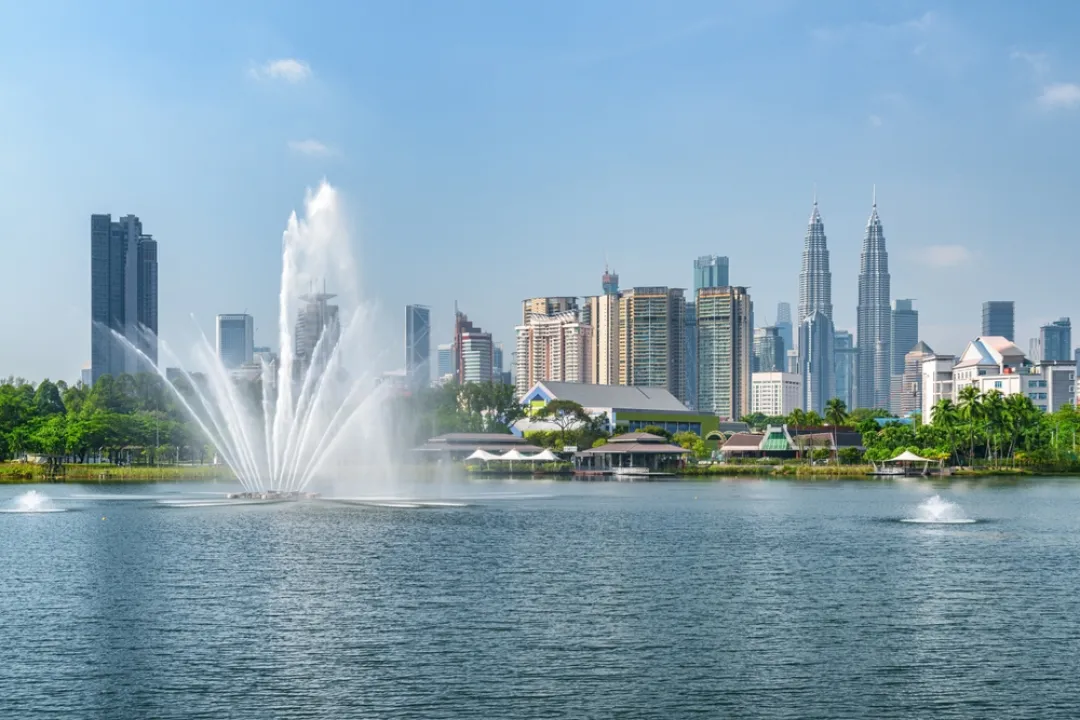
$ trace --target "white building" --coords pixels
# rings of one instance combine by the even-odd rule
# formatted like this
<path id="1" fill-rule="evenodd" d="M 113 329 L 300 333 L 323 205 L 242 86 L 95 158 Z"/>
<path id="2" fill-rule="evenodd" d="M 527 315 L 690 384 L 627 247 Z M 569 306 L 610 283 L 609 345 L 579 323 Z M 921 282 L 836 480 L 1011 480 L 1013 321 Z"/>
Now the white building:
<path id="1" fill-rule="evenodd" d="M 1033 365 L 1015 344 L 1000 336 L 979 337 L 968 345 L 953 370 L 953 401 L 958 403 L 960 391 L 968 385 L 978 387 L 981 392 L 997 391 L 1004 395 L 1022 394 L 1028 397 L 1036 407 L 1047 412 L 1053 412 L 1068 404 L 1075 403 L 1075 382 L 1076 366 L 1070 362 L 1049 362 Z"/>
<path id="2" fill-rule="evenodd" d="M 956 364 L 956 357 L 952 355 L 932 355 L 923 359 L 921 367 L 921 415 L 924 423 L 932 422 L 933 407 L 942 399 L 953 399 L 953 369 Z"/>
<path id="3" fill-rule="evenodd" d="M 549 381 L 580 383 L 591 383 L 593 366 L 592 358 L 593 338 L 591 326 L 581 323 L 577 311 L 570 310 L 551 315 L 530 314 L 527 322 L 516 328 L 515 379 L 517 396 L 521 397 L 538 382 Z"/>
<path id="4" fill-rule="evenodd" d="M 760 372 L 752 374 L 752 412 L 761 413 L 768 417 L 782 416 L 790 414 L 793 410 L 801 407 L 802 390 L 801 377 L 797 374 L 782 372 Z"/>

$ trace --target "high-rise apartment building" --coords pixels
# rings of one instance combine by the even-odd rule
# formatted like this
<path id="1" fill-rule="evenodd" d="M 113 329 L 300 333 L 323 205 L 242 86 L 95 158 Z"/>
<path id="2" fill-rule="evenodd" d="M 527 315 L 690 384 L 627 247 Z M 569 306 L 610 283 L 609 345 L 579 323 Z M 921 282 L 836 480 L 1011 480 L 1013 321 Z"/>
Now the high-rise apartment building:
<path id="1" fill-rule="evenodd" d="M 698 337 L 698 388 L 697 409 L 701 412 L 709 412 L 728 419 L 737 420 L 751 411 L 751 389 L 753 333 L 752 328 L 752 303 L 746 287 L 703 288 L 697 291 L 696 306 Z"/>
<path id="2" fill-rule="evenodd" d="M 529 298 L 522 302 L 522 324 L 527 323 L 531 316 L 551 316 L 562 313 L 579 310 L 577 297 L 565 296 Z"/>
<path id="3" fill-rule="evenodd" d="M 793 337 L 793 327 L 790 304 L 786 302 L 779 302 L 777 309 L 776 326 L 783 341 L 786 352 L 795 349 Z"/>
<path id="4" fill-rule="evenodd" d="M 923 379 L 923 366 L 926 360 L 934 357 L 934 351 L 924 342 L 920 341 L 905 355 L 905 369 L 902 375 L 901 387 L 898 399 L 898 403 L 893 412 L 901 417 L 905 417 L 916 412 L 921 413 L 923 409 L 922 387 Z"/>
<path id="5" fill-rule="evenodd" d="M 441 344 L 437 346 L 437 377 L 440 379 L 453 374 L 454 370 L 453 357 L 453 344 Z"/>
<path id="6" fill-rule="evenodd" d="M 698 387 L 697 378 L 697 363 L 698 353 L 696 307 L 695 302 L 686 302 L 684 334 L 685 351 L 684 349 L 686 385 L 686 405 L 691 409 L 696 409 Z"/>
<path id="7" fill-rule="evenodd" d="M 918 342 L 918 311 L 913 308 L 913 299 L 897 299 L 894 303 L 891 320 L 891 341 L 892 355 L 890 403 L 889 410 L 895 414 L 900 414 L 903 403 L 902 395 L 908 391 L 905 386 L 904 375 L 906 371 L 906 355 Z"/>
<path id="8" fill-rule="evenodd" d="M 802 386 L 802 409 L 823 415 L 828 401 L 835 396 L 835 374 L 834 356 L 835 334 L 831 319 L 823 311 L 815 310 L 800 323 L 799 349 L 800 374 Z"/>
<path id="9" fill-rule="evenodd" d="M 620 297 L 617 293 L 586 297 L 582 313 L 582 322 L 592 327 L 592 348 L 590 354 L 593 363 L 592 374 L 594 383 L 608 385 L 619 384 L 620 352 Z"/>
<path id="10" fill-rule="evenodd" d="M 835 330 L 834 335 L 834 374 L 835 396 L 844 402 L 847 408 L 852 409 L 856 407 L 857 350 L 854 344 L 854 339 L 851 332 L 844 330 Z"/>
<path id="11" fill-rule="evenodd" d="M 694 291 L 706 288 L 725 287 L 729 285 L 729 261 L 727 257 L 713 255 L 699 256 L 694 262 Z"/>
<path id="12" fill-rule="evenodd" d="M 831 320 L 833 316 L 829 254 L 824 226 L 815 198 L 805 238 L 799 284 L 798 324 L 815 311 L 821 312 Z"/>
<path id="13" fill-rule="evenodd" d="M 893 366 L 890 295 L 890 279 L 885 237 L 878 213 L 875 194 L 871 215 L 868 220 L 861 253 L 858 286 L 857 328 L 858 366 L 858 408 L 889 408 L 891 404 L 891 379 Z"/>
<path id="14" fill-rule="evenodd" d="M 582 323 L 577 312 L 572 310 L 549 316 L 531 315 L 528 322 L 516 328 L 515 377 L 515 387 L 518 398 L 523 397 L 537 382 L 548 381 L 592 383 L 592 327 Z"/>
<path id="15" fill-rule="evenodd" d="M 602 293 L 605 295 L 618 295 L 619 291 L 619 277 L 617 273 L 610 271 L 605 265 L 605 270 L 602 276 Z"/>
<path id="16" fill-rule="evenodd" d="M 1041 356 L 1030 356 L 1033 362 L 1069 361 L 1073 359 L 1073 351 L 1071 337 L 1071 322 L 1069 317 L 1064 317 L 1042 326 L 1040 330 L 1040 336 Z"/>
<path id="17" fill-rule="evenodd" d="M 328 302 L 337 295 L 325 292 L 320 293 L 308 293 L 300 297 L 302 304 L 298 312 L 294 335 L 294 358 L 293 371 L 299 377 L 314 365 L 320 369 L 325 368 L 340 338 L 339 307 Z"/>
<path id="18" fill-rule="evenodd" d="M 491 383 L 493 378 L 494 346 L 491 335 L 472 323 L 464 313 L 455 311 L 455 338 L 453 354 L 456 378 L 459 383 Z"/>
<path id="19" fill-rule="evenodd" d="M 982 307 L 982 336 L 1004 337 L 1011 342 L 1015 342 L 1015 306 L 1014 301 L 985 301 Z"/>
<path id="20" fill-rule="evenodd" d="M 621 294 L 619 301 L 619 384 L 665 388 L 682 402 L 686 402 L 685 353 L 685 316 L 686 304 L 683 290 L 664 287 L 636 287 Z"/>
<path id="21" fill-rule="evenodd" d="M 767 326 L 765 327 L 755 328 L 753 340 L 753 372 L 769 373 L 786 371 L 786 347 L 777 326 Z"/>
<path id="22" fill-rule="evenodd" d="M 218 314 L 216 325 L 216 347 L 218 357 L 224 367 L 230 369 L 237 369 L 254 361 L 254 328 L 252 316 L 247 314 Z"/>
<path id="23" fill-rule="evenodd" d="M 407 305 L 405 311 L 406 315 L 405 332 L 405 372 L 407 385 L 411 389 L 426 387 L 431 383 L 430 333 L 431 325 L 431 315 L 429 307 L 418 305 Z"/>
<path id="24" fill-rule="evenodd" d="M 96 214 L 91 217 L 91 377 L 94 382 L 103 374 L 117 375 L 148 370 L 146 362 L 115 336 L 123 336 L 156 365 L 157 359 L 158 309 L 158 275 L 157 244 L 150 235 L 144 234 L 140 218 L 129 214 L 114 222 L 109 214 Z"/>

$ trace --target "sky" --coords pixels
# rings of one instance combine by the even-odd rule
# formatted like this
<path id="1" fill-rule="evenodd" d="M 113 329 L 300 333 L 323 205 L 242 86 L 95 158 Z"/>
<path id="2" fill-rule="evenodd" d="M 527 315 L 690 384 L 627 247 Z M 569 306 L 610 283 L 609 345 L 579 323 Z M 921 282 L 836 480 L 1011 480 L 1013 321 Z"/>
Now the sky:
<path id="1" fill-rule="evenodd" d="M 76 380 L 90 353 L 89 215 L 136 213 L 159 244 L 160 335 L 176 347 L 200 329 L 212 336 L 215 314 L 246 311 L 255 316 L 256 344 L 274 344 L 283 233 L 290 211 L 302 209 L 305 191 L 327 178 L 343 196 L 363 294 L 376 306 L 385 370 L 403 365 L 404 305 L 415 302 L 433 308 L 433 345 L 450 341 L 454 303 L 510 350 L 522 298 L 597 294 L 605 262 L 619 273 L 622 285 L 692 286 L 692 260 L 707 253 L 730 257 L 732 283 L 749 286 L 759 324 L 774 321 L 777 301 L 796 302 L 803 239 L 816 188 L 830 248 L 836 326 L 854 330 L 860 249 L 874 185 L 888 246 L 893 298 L 916 298 L 923 339 L 939 352 L 959 352 L 979 331 L 983 300 L 1015 299 L 1020 347 L 1048 320 L 1080 314 L 1073 276 L 1080 260 L 1076 198 L 1080 182 L 1080 3 L 979 2 L 739 0 L 734 2 L 609 0 L 515 3 L 475 0 L 455 2 L 53 2 L 5 3 L 0 38 L 0 376 Z"/>

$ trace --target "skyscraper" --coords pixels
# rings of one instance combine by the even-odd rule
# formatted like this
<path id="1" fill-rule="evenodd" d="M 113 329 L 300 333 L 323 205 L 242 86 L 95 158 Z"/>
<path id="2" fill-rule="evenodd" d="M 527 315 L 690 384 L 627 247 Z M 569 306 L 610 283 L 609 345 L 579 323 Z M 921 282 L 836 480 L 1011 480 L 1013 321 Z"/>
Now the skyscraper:
<path id="1" fill-rule="evenodd" d="M 902 395 L 908 391 L 903 382 L 906 370 L 906 355 L 918 342 L 918 311 L 913 308 L 913 299 L 896 299 L 891 318 L 891 343 L 892 353 L 891 370 L 890 411 L 896 414 L 901 413 L 903 404 Z"/>
<path id="2" fill-rule="evenodd" d="M 664 287 L 636 287 L 620 295 L 619 356 L 619 384 L 658 387 L 665 388 L 681 401 L 686 403 L 685 354 L 685 318 L 686 304 L 683 290 Z"/>
<path id="3" fill-rule="evenodd" d="M 602 292 L 606 295 L 617 295 L 619 292 L 619 277 L 617 273 L 609 271 L 609 270 L 605 265 L 605 270 L 602 276 Z"/>
<path id="4" fill-rule="evenodd" d="M 846 330 L 834 330 L 834 344 L 835 396 L 844 402 L 847 408 L 854 409 L 857 401 L 856 392 L 856 383 L 857 353 L 852 334 Z"/>
<path id="5" fill-rule="evenodd" d="M 684 349 L 686 385 L 686 404 L 691 409 L 696 409 L 698 387 L 697 378 L 697 366 L 698 352 L 697 329 L 696 306 L 694 302 L 687 302 L 685 312 L 684 335 L 685 351 Z"/>
<path id="6" fill-rule="evenodd" d="M 823 416 L 826 404 L 835 394 L 835 377 L 834 356 L 835 334 L 831 319 L 823 311 L 815 310 L 800 323 L 799 353 L 800 369 L 803 396 L 802 407 L 807 412 L 813 411 Z"/>
<path id="7" fill-rule="evenodd" d="M 293 372 L 300 378 L 314 363 L 321 370 L 329 360 L 340 337 L 339 310 L 338 306 L 327 303 L 337 295 L 325 292 L 319 293 L 311 293 L 300 296 L 302 304 L 298 312 L 294 336 L 294 359 Z"/>
<path id="8" fill-rule="evenodd" d="M 224 367 L 231 369 L 236 369 L 246 364 L 252 363 L 254 359 L 254 341 L 253 319 L 251 315 L 245 314 L 218 314 L 216 325 L 216 347 L 218 356 Z"/>
<path id="9" fill-rule="evenodd" d="M 114 332 L 124 337 L 156 364 L 157 359 L 158 309 L 158 278 L 157 245 L 151 236 L 144 234 L 140 219 L 133 215 L 124 216 L 114 223 L 109 214 L 91 215 L 91 377 L 94 382 L 103 374 L 117 375 L 147 370 L 145 362 L 115 338 Z"/>
<path id="10" fill-rule="evenodd" d="M 997 336 L 1004 337 L 1011 342 L 1015 342 L 1015 326 L 1014 322 L 1015 310 L 1014 301 L 985 301 L 982 307 L 982 336 Z"/>
<path id="11" fill-rule="evenodd" d="M 582 322 L 592 327 L 592 348 L 590 354 L 593 365 L 591 374 L 593 378 L 592 382 L 599 384 L 619 384 L 619 361 L 620 341 L 619 337 L 620 325 L 619 314 L 620 308 L 619 295 L 615 293 L 587 297 L 582 311 Z"/>
<path id="12" fill-rule="evenodd" d="M 786 348 L 778 328 L 774 326 L 754 328 L 753 343 L 753 372 L 786 372 Z"/>
<path id="13" fill-rule="evenodd" d="M 818 204 L 815 197 L 805 239 L 799 285 L 798 320 L 799 324 L 814 311 L 820 311 L 831 320 L 833 316 L 831 289 L 831 276 L 827 243 L 823 222 L 818 209 Z"/>
<path id="14" fill-rule="evenodd" d="M 780 302 L 777 307 L 776 326 L 783 341 L 786 352 L 794 349 L 793 334 L 793 327 L 790 304 L 786 302 Z"/>
<path id="15" fill-rule="evenodd" d="M 524 300 L 522 304 L 522 324 L 527 323 L 532 315 L 551 316 L 560 313 L 579 310 L 577 297 L 565 296 L 531 298 Z"/>
<path id="16" fill-rule="evenodd" d="M 885 236 L 878 214 L 875 196 L 862 247 L 858 285 L 857 330 L 858 360 L 858 408 L 890 408 L 891 378 L 892 372 L 890 286 Z"/>
<path id="17" fill-rule="evenodd" d="M 905 356 L 905 369 L 902 375 L 902 387 L 899 400 L 899 406 L 894 408 L 894 412 L 902 418 L 912 413 L 922 413 L 923 409 L 922 388 L 924 362 L 934 357 L 933 351 L 925 342 L 919 341 Z M 924 418 L 924 422 L 929 422 L 929 418 Z"/>
<path id="18" fill-rule="evenodd" d="M 532 315 L 526 323 L 516 328 L 515 377 L 515 387 L 518 398 L 523 397 L 538 381 L 549 381 L 591 383 L 593 364 L 591 360 L 592 342 L 592 327 L 581 322 L 577 311 L 570 310 L 552 315 Z"/>
<path id="19" fill-rule="evenodd" d="M 729 285 L 729 259 L 723 256 L 708 255 L 698 257 L 694 263 L 694 292 L 703 288 L 725 287 Z"/>
<path id="20" fill-rule="evenodd" d="M 1032 362 L 1071 361 L 1073 351 L 1071 337 L 1071 320 L 1067 317 L 1063 317 L 1057 320 L 1042 326 L 1040 332 L 1041 357 L 1031 357 Z"/>
<path id="21" fill-rule="evenodd" d="M 453 344 L 441 344 L 437 346 L 437 375 L 440 379 L 453 374 Z"/>
<path id="22" fill-rule="evenodd" d="M 493 379 L 494 348 L 491 335 L 472 323 L 464 313 L 455 310 L 455 339 L 453 352 L 455 372 L 458 383 L 490 383 Z"/>
<path id="23" fill-rule="evenodd" d="M 427 387 L 431 382 L 430 333 L 430 310 L 427 306 L 413 305 L 406 305 L 405 347 L 405 368 L 407 385 L 412 389 Z"/>
<path id="24" fill-rule="evenodd" d="M 746 287 L 703 288 L 697 291 L 696 305 L 698 337 L 698 387 L 697 410 L 734 420 L 750 413 L 751 403 L 752 349 L 753 341 L 751 300 Z"/>

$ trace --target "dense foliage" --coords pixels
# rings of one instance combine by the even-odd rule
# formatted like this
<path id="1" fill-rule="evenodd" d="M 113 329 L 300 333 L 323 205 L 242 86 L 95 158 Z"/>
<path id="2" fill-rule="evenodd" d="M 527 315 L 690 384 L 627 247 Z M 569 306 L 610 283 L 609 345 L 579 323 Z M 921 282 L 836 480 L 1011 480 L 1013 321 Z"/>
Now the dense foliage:
<path id="1" fill-rule="evenodd" d="M 199 428 L 189 420 L 181 404 L 158 376 L 148 374 L 130 375 L 124 374 L 117 377 L 102 376 L 93 387 L 43 380 L 36 386 L 21 379 L 9 378 L 0 382 L 0 460 L 9 460 L 29 453 L 68 457 L 76 462 L 84 462 L 92 455 L 104 455 L 117 462 L 123 457 L 143 462 L 187 460 L 204 461 L 211 453 Z"/>

